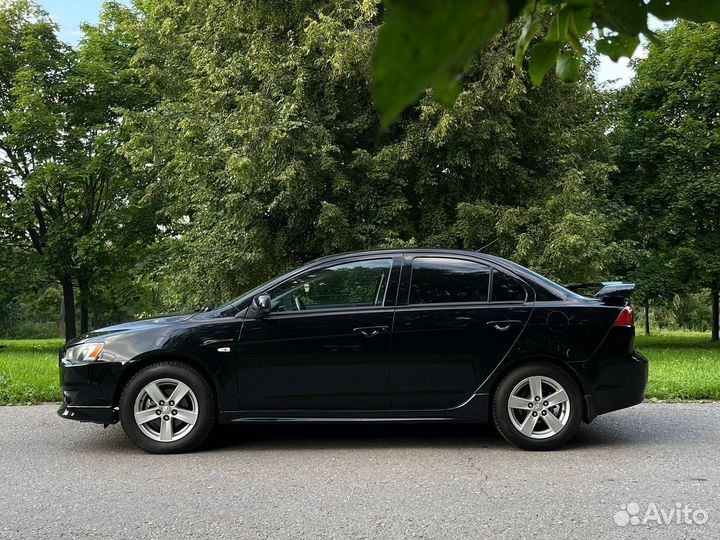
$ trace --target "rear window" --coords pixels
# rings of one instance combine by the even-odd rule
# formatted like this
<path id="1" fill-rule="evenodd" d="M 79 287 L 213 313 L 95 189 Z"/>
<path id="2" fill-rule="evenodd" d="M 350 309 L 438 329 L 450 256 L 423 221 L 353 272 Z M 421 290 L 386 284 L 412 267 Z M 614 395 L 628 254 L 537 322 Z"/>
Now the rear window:
<path id="1" fill-rule="evenodd" d="M 419 257 L 414 259 L 412 269 L 409 304 L 418 304 L 480 302 L 486 302 L 488 298 L 490 268 L 482 264 L 464 260 L 435 257 Z"/>

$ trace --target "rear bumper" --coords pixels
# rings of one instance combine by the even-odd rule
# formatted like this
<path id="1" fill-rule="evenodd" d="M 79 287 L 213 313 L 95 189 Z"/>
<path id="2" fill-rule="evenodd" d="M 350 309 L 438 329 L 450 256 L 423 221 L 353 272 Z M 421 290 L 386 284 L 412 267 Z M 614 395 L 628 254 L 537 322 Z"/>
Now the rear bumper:
<path id="1" fill-rule="evenodd" d="M 599 380 L 590 395 L 594 416 L 633 406 L 642 402 L 644 398 L 648 379 L 648 361 L 641 353 L 634 351 L 623 358 L 607 366 L 599 372 Z"/>

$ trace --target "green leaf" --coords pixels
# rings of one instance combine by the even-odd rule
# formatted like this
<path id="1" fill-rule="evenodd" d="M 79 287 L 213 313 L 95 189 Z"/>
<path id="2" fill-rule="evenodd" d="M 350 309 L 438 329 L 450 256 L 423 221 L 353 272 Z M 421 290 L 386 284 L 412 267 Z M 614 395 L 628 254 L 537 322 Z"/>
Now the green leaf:
<path id="1" fill-rule="evenodd" d="M 449 76 L 447 77 L 442 77 L 434 84 L 433 89 L 435 99 L 444 106 L 449 107 L 453 105 L 461 90 L 459 79 L 459 76 Z"/>
<path id="2" fill-rule="evenodd" d="M 567 41 L 568 21 L 568 9 L 563 9 L 552 18 L 546 37 L 546 41 Z"/>
<path id="3" fill-rule="evenodd" d="M 556 69 L 556 73 L 559 79 L 568 83 L 577 81 L 579 73 L 580 63 L 581 63 L 580 59 L 570 52 L 563 52 L 557 60 Z"/>
<path id="4" fill-rule="evenodd" d="M 381 114 L 382 126 L 388 126 L 406 106 L 414 102 L 426 87 L 434 87 L 440 95 L 450 102 L 449 81 L 464 69 L 475 53 L 489 42 L 502 28 L 508 20 L 508 8 L 506 0 L 387 0 L 386 20 L 379 31 L 374 64 L 374 92 L 375 102 Z"/>
<path id="5" fill-rule="evenodd" d="M 590 8 L 582 7 L 566 6 L 558 13 L 552 19 L 546 38 L 547 41 L 558 41 L 563 42 L 568 41 L 569 37 L 574 37 L 578 39 L 583 38 L 586 33 L 590 30 L 592 23 L 591 18 L 592 12 Z"/>
<path id="6" fill-rule="evenodd" d="M 534 46 L 531 52 L 529 72 L 533 84 L 538 88 L 541 84 L 546 74 L 555 63 L 561 46 L 560 42 L 555 42 L 545 41 Z"/>
<path id="7" fill-rule="evenodd" d="M 651 0 L 648 4 L 648 11 L 657 17 L 663 20 L 672 20 L 678 18 L 682 18 L 699 23 L 706 22 L 720 22 L 720 3 L 716 0 Z"/>
<path id="8" fill-rule="evenodd" d="M 518 73 L 521 71 L 523 60 L 528 47 L 537 32 L 540 21 L 539 12 L 535 12 L 530 14 L 525 15 L 523 28 L 521 34 L 516 43 L 516 66 Z"/>
<path id="9" fill-rule="evenodd" d="M 627 36 L 619 35 L 601 39 L 596 42 L 596 48 L 598 52 L 607 56 L 616 62 L 622 57 L 631 57 L 641 42 L 638 36 Z"/>
<path id="10" fill-rule="evenodd" d="M 634 36 L 648 31 L 647 24 L 647 8 L 642 0 L 605 0 L 600 4 L 596 4 L 593 13 L 593 18 L 599 28 L 608 28 L 623 34 Z"/>

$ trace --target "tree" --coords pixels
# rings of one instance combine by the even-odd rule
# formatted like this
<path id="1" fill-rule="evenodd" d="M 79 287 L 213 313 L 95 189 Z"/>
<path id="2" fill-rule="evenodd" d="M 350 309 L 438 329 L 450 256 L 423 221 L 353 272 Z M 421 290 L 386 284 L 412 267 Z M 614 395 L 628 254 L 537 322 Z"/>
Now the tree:
<path id="1" fill-rule="evenodd" d="M 172 0 L 139 1 L 138 51 L 134 61 L 145 81 L 161 98 L 156 107 L 127 115 L 133 135 L 123 149 L 138 170 L 151 170 L 156 177 L 152 196 L 167 202 L 168 223 L 160 272 L 167 279 L 176 307 L 200 307 L 207 301 L 225 300 L 287 268 L 328 253 L 361 248 L 436 245 L 477 248 L 500 236 L 496 252 L 513 255 L 566 278 L 603 277 L 608 229 L 602 214 L 603 187 L 609 165 L 597 111 L 603 104 L 584 68 L 581 85 L 562 85 L 554 75 L 539 90 L 514 75 L 514 44 L 521 29 L 517 23 L 471 63 L 466 86 L 453 110 L 446 110 L 427 97 L 404 113 L 390 131 L 379 133 L 380 119 L 372 105 L 372 53 L 382 13 L 377 2 L 243 2 L 195 0 L 182 9 Z M 559 255 L 571 248 L 576 255 L 562 259 Z"/>
<path id="2" fill-rule="evenodd" d="M 607 174 L 611 170 L 610 149 L 603 135 L 607 125 L 600 114 L 606 100 L 594 85 L 589 64 L 583 67 L 583 79 L 578 85 L 565 85 L 552 76 L 540 90 L 514 75 L 514 44 L 521 27 L 515 22 L 472 61 L 466 72 L 466 83 L 453 108 L 445 109 L 428 96 L 420 100 L 419 116 L 403 115 L 397 125 L 404 132 L 397 142 L 382 149 L 380 154 L 391 168 L 388 176 L 404 179 L 412 217 L 407 234 L 416 244 L 477 249 L 493 241 L 488 250 L 528 265 L 556 279 L 570 281 L 607 278 L 607 261 L 613 251 L 612 229 L 606 215 Z"/>
<path id="3" fill-rule="evenodd" d="M 70 339 L 76 336 L 75 287 L 80 291 L 80 331 L 88 331 L 92 282 L 100 269 L 109 266 L 113 253 L 127 255 L 119 252 L 128 236 L 141 230 L 134 207 L 144 176 L 132 172 L 117 151 L 121 125 L 118 107 L 133 107 L 147 98 L 126 65 L 133 53 L 128 41 L 120 39 L 118 27 L 128 10 L 117 4 L 109 2 L 98 28 L 85 27 L 87 34 L 78 52 L 59 42 L 56 35 L 57 29 L 45 11 L 29 0 L 19 0 L 0 7 L 0 174 L 0 192 L 4 206 L 0 218 L 0 229 L 4 250 L 27 257 L 26 263 L 47 280 L 58 282 L 62 286 L 65 338 Z"/>
<path id="4" fill-rule="evenodd" d="M 648 16 L 653 15 L 663 20 L 684 19 L 697 22 L 720 21 L 720 2 L 705 0 L 396 0 L 385 0 L 388 15 L 378 38 L 374 68 L 374 96 L 385 126 L 389 125 L 405 107 L 414 102 L 426 88 L 432 88 L 434 96 L 443 104 L 451 105 L 459 93 L 461 76 L 476 53 L 489 44 L 508 22 L 520 19 L 524 28 L 516 37 L 516 68 L 520 69 L 526 51 L 540 30 L 544 30 L 544 38 L 533 45 L 530 54 L 529 74 L 536 85 L 541 84 L 546 73 L 555 65 L 557 76 L 568 82 L 578 80 L 581 61 L 586 53 L 583 41 L 591 28 L 600 36 L 596 44 L 597 51 L 617 61 L 622 56 L 630 57 L 640 43 L 639 37 L 642 33 L 652 40 L 657 40 L 647 26 Z M 551 25 L 543 27 L 542 22 L 549 13 L 552 17 Z"/>
<path id="5" fill-rule="evenodd" d="M 645 255 L 638 260 L 634 271 L 645 298 L 669 297 L 677 293 L 698 291 L 704 288 L 712 290 L 713 313 L 717 313 L 717 298 L 720 287 L 720 258 L 716 252 L 720 241 L 720 176 L 717 165 L 720 155 L 720 67 L 716 61 L 720 49 L 720 28 L 713 24 L 681 23 L 661 35 L 661 39 L 650 47 L 647 59 L 636 62 L 637 77 L 619 97 L 618 125 L 612 136 L 616 150 L 618 169 L 612 180 L 616 196 L 626 208 L 625 236 L 634 241 Z M 712 339 L 718 340 L 718 317 L 713 314 Z"/>
<path id="6" fill-rule="evenodd" d="M 71 69 L 70 50 L 56 39 L 56 28 L 45 12 L 33 3 L 22 0 L 3 5 L 0 11 L 0 87 L 0 146 L 2 161 L 0 165 L 0 184 L 5 205 L 2 217 L 3 240 L 9 250 L 35 253 L 45 274 L 57 280 L 63 288 L 67 335 L 75 336 L 74 297 L 71 263 L 65 255 L 70 249 L 66 221 L 58 203 L 64 207 L 67 172 L 57 158 L 63 150 L 62 134 L 65 130 L 68 73 Z"/>
<path id="7" fill-rule="evenodd" d="M 129 135 L 123 126 L 123 115 L 128 111 L 146 108 L 154 103 L 154 96 L 142 85 L 130 64 L 135 52 L 134 37 L 129 33 L 135 26 L 137 14 L 118 2 L 105 2 L 98 25 L 83 25 L 84 36 L 75 55 L 74 67 L 68 80 L 72 93 L 68 122 L 72 127 L 67 140 L 67 162 L 84 180 L 85 211 L 76 231 L 76 263 L 80 310 L 80 330 L 84 333 L 89 329 L 89 307 L 96 299 L 92 290 L 112 284 L 117 288 L 131 276 L 133 267 L 143 255 L 146 247 L 157 233 L 157 208 L 141 202 L 150 178 L 144 171 L 133 171 L 127 160 L 118 150 Z"/>

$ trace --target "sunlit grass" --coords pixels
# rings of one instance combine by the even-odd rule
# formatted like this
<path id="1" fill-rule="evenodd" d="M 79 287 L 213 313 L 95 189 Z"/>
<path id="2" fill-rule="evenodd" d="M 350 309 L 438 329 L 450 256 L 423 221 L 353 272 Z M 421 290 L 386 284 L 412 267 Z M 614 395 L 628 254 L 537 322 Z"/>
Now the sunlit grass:
<path id="1" fill-rule="evenodd" d="M 0 405 L 17 404 L 31 404 L 47 401 L 56 401 L 60 399 L 58 368 L 58 350 L 63 344 L 63 340 L 0 340 Z"/>
<path id="2" fill-rule="evenodd" d="M 638 335 L 636 346 L 649 359 L 650 367 L 647 397 L 666 400 L 681 399 L 700 400 L 705 399 L 720 400 L 720 343 L 711 343 L 709 334 L 688 332 L 661 332 L 648 336 Z M 28 404 L 60 400 L 57 360 L 58 349 L 63 345 L 63 340 L 0 340 L 0 405 L 17 404 Z"/>
<path id="3" fill-rule="evenodd" d="M 709 334 L 696 332 L 666 332 L 654 333 L 652 336 L 637 335 L 636 347 L 649 359 L 649 382 L 646 394 L 647 398 L 668 399 L 707 399 L 720 400 L 720 344 L 711 342 Z"/>

